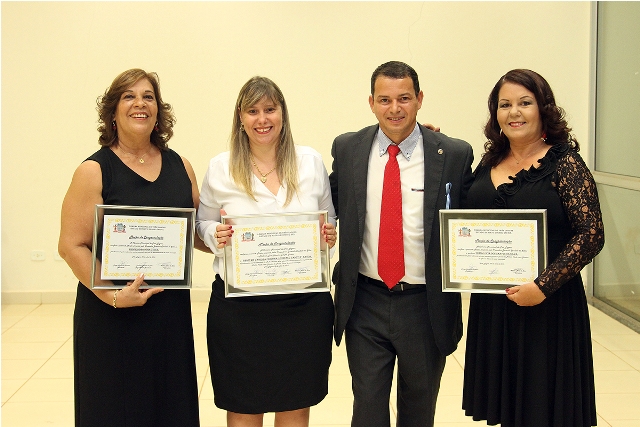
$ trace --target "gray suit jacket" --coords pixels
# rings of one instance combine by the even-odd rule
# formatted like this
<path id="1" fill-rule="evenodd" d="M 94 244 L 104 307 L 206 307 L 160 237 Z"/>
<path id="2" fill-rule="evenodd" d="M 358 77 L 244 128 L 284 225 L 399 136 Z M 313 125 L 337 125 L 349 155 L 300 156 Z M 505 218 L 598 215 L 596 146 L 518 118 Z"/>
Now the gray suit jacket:
<path id="1" fill-rule="evenodd" d="M 444 356 L 454 352 L 462 335 L 461 300 L 459 293 L 442 293 L 441 277 L 439 224 L 439 210 L 445 208 L 445 184 L 451 183 L 451 209 L 460 208 L 473 179 L 471 168 L 473 157 L 472 148 L 467 142 L 434 132 L 420 126 L 423 138 L 425 174 L 424 181 L 424 231 L 425 269 L 428 305 L 428 314 L 438 347 Z M 332 148 L 333 163 L 330 178 L 333 202 L 338 216 L 339 240 L 339 260 L 334 269 L 336 317 L 334 334 L 336 342 L 339 345 L 353 306 L 355 297 L 363 236 L 366 208 L 368 165 L 371 149 L 378 125 L 374 125 L 361 130 L 341 135 L 335 139 Z"/>

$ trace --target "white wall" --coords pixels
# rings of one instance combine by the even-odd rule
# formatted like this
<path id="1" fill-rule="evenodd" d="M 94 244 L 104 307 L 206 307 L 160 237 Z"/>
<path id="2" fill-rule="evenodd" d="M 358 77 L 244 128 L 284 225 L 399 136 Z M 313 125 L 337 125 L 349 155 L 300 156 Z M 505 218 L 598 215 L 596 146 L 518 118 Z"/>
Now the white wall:
<path id="1" fill-rule="evenodd" d="M 370 76 L 375 67 L 389 60 L 402 60 L 416 68 L 426 97 L 418 120 L 438 124 L 445 133 L 471 142 L 478 160 L 484 141 L 481 129 L 487 117 L 486 98 L 500 75 L 513 68 L 532 68 L 549 80 L 559 104 L 567 110 L 574 131 L 586 151 L 588 138 L 590 7 L 588 2 L 391 2 L 2 2 L 2 291 L 74 291 L 76 282 L 65 262 L 55 259 L 59 227 L 61 202 L 76 166 L 98 148 L 96 101 L 119 72 L 136 67 L 159 73 L 163 98 L 173 105 L 178 121 L 169 146 L 190 160 L 200 183 L 209 158 L 226 149 L 234 102 L 241 85 L 253 75 L 266 75 L 280 85 L 288 102 L 295 141 L 318 149 L 330 169 L 330 145 L 336 135 L 374 123 L 375 119 L 368 106 Z M 194 268 L 194 287 L 208 287 L 212 279 L 209 256 L 197 253 Z M 31 261 L 31 250 L 45 250 L 45 261 Z"/>

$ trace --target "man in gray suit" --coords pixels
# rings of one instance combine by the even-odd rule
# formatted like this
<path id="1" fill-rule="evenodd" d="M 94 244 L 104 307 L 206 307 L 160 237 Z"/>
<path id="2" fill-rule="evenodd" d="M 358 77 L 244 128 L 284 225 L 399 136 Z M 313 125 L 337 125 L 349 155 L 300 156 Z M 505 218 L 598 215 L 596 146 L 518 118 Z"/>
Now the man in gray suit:
<path id="1" fill-rule="evenodd" d="M 397 391 L 397 427 L 433 426 L 436 401 L 446 357 L 454 351 L 462 335 L 461 302 L 459 293 L 442 293 L 439 227 L 439 209 L 460 207 L 473 180 L 471 169 L 473 154 L 470 144 L 432 131 L 418 124 L 416 118 L 424 97 L 415 70 L 402 62 L 393 61 L 380 65 L 372 74 L 370 106 L 379 124 L 336 137 L 332 147 L 333 162 L 330 177 L 333 202 L 338 216 L 339 240 L 339 260 L 334 270 L 336 315 L 335 340 L 339 346 L 344 331 L 354 396 L 352 427 L 388 427 L 390 423 L 389 401 L 394 367 L 398 360 Z M 384 178 L 392 150 L 397 160 L 396 173 L 399 168 L 401 203 L 401 213 L 387 214 L 382 206 L 383 192 L 398 178 Z M 399 268 L 399 272 L 390 275 L 385 271 Z"/>

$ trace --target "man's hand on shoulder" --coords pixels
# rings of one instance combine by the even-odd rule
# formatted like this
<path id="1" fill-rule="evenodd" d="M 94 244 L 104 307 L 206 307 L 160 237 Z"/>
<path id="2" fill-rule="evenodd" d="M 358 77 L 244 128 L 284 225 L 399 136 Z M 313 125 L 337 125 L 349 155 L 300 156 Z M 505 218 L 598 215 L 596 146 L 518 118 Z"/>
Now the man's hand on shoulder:
<path id="1" fill-rule="evenodd" d="M 436 132 L 440 132 L 440 127 L 438 127 L 430 123 L 424 123 L 423 126 L 432 131 Z"/>

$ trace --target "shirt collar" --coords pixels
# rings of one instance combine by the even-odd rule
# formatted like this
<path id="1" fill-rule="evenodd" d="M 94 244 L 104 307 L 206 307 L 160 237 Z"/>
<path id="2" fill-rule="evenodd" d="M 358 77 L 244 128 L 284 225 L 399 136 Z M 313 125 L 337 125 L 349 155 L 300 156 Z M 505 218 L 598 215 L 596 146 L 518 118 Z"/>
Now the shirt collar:
<path id="1" fill-rule="evenodd" d="M 398 146 L 404 157 L 409 161 L 418 142 L 423 137 L 417 122 L 411 134 L 405 139 L 398 144 Z M 378 148 L 379 156 L 383 156 L 387 151 L 389 145 L 393 143 L 379 127 L 375 140 L 378 144 Z"/>

